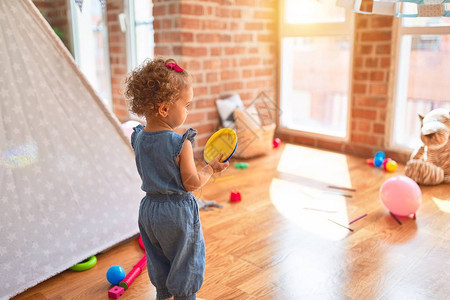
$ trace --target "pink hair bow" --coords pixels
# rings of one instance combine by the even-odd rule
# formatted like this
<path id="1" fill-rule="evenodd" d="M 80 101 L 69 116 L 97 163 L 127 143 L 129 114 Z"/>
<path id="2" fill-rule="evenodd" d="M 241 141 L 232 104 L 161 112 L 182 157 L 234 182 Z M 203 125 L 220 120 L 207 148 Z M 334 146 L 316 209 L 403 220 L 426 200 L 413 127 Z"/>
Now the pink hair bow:
<path id="1" fill-rule="evenodd" d="M 183 72 L 183 69 L 180 67 L 175 63 L 171 62 L 172 63 L 167 63 L 166 66 L 167 67 L 177 72 Z"/>

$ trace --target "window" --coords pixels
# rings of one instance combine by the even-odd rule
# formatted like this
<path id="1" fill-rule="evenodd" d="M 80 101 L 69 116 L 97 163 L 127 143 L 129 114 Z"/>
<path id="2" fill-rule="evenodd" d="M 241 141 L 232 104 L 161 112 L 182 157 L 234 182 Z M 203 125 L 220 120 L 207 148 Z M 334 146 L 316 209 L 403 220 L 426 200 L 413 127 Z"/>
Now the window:
<path id="1" fill-rule="evenodd" d="M 152 13 L 153 5 L 151 0 L 128 0 L 128 16 L 127 29 L 128 51 L 128 66 L 130 70 L 133 69 L 140 64 L 147 58 L 153 58 L 154 54 L 154 41 L 153 18 Z"/>
<path id="2" fill-rule="evenodd" d="M 281 2 L 280 43 L 281 52 L 280 65 L 280 103 L 281 109 L 280 122 L 281 128 L 335 137 L 342 139 L 347 138 L 348 122 L 349 98 L 352 45 L 352 18 L 349 11 L 336 6 L 334 0 L 285 0 Z"/>
<path id="3" fill-rule="evenodd" d="M 102 8 L 100 1 L 83 1 L 82 12 L 74 1 L 70 1 L 72 24 L 73 43 L 74 47 L 73 52 L 76 63 L 97 93 L 109 109 L 112 109 L 109 56 L 108 45 L 108 36 L 106 24 L 106 13 Z"/>
<path id="4" fill-rule="evenodd" d="M 450 18 L 403 18 L 399 27 L 399 40 L 396 81 L 395 102 L 395 114 L 393 120 L 393 134 L 391 142 L 395 147 L 406 148 L 416 148 L 421 144 L 420 137 L 420 121 L 417 114 L 424 114 L 436 108 L 445 108 L 450 109 L 450 86 L 449 82 L 450 74 Z M 417 13 L 417 6 L 404 5 L 403 13 Z"/>

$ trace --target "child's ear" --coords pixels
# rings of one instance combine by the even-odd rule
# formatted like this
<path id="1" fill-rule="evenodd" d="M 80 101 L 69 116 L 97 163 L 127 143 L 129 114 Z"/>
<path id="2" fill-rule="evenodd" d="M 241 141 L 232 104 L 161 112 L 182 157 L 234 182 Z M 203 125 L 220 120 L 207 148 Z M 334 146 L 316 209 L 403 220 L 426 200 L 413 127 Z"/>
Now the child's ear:
<path id="1" fill-rule="evenodd" d="M 158 114 L 162 116 L 163 117 L 167 117 L 169 110 L 169 103 L 165 102 L 161 103 L 161 104 L 158 109 Z"/>

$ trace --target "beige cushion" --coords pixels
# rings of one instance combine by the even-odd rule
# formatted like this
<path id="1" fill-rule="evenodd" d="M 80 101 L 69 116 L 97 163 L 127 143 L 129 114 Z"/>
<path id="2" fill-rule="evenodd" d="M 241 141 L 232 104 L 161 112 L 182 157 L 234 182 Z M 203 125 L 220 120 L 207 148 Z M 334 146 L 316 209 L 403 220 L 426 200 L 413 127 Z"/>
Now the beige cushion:
<path id="1" fill-rule="evenodd" d="M 267 125 L 261 126 L 258 117 L 253 114 L 249 111 L 239 109 L 235 109 L 234 113 L 234 117 L 236 124 L 236 128 L 238 139 L 238 145 L 234 156 L 238 158 L 249 158 L 265 154 L 269 152 L 273 148 L 273 144 L 272 144 L 274 133 L 276 126 L 274 123 Z"/>

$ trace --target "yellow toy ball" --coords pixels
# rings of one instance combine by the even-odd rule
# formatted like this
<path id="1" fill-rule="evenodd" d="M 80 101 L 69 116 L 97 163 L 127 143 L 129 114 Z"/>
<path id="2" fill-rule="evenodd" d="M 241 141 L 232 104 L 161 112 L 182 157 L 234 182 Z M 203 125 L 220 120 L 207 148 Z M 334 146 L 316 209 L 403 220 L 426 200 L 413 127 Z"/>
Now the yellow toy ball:
<path id="1" fill-rule="evenodd" d="M 396 170 L 398 166 L 397 162 L 393 160 L 391 160 L 386 163 L 386 169 L 388 172 L 392 172 L 396 171 Z"/>
<path id="2" fill-rule="evenodd" d="M 224 154 L 223 155 L 220 162 L 225 162 L 229 160 L 234 153 L 237 146 L 238 139 L 236 134 L 234 130 L 230 128 L 223 128 L 216 132 L 210 137 L 205 146 L 204 151 L 204 158 L 205 162 L 209 164 L 210 162 L 220 154 Z"/>

